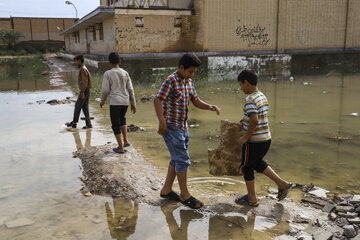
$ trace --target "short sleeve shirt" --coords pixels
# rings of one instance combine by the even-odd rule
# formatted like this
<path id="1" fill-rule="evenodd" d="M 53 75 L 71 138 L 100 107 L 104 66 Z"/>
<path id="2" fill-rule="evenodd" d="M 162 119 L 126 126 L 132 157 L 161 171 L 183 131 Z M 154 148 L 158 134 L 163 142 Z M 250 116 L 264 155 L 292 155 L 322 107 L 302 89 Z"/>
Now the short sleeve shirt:
<path id="1" fill-rule="evenodd" d="M 188 128 L 187 121 L 188 107 L 191 99 L 198 99 L 197 93 L 193 84 L 192 79 L 182 79 L 178 72 L 174 72 L 176 73 L 171 74 L 168 78 L 164 80 L 158 92 L 156 97 L 160 98 L 163 102 L 163 114 L 167 124 L 173 125 L 182 129 L 187 130 Z"/>

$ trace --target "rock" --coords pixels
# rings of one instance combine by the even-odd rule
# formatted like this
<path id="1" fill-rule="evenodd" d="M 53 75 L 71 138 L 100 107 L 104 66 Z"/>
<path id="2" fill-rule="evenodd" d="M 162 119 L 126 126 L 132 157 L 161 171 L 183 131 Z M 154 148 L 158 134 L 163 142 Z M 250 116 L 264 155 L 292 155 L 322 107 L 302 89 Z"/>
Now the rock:
<path id="1" fill-rule="evenodd" d="M 5 226 L 10 229 L 10 228 L 14 228 L 26 226 L 31 225 L 35 223 L 33 220 L 25 218 L 21 218 L 11 221 L 9 221 L 5 223 Z"/>
<path id="2" fill-rule="evenodd" d="M 313 234 L 313 239 L 316 240 L 328 240 L 332 238 L 333 235 L 334 234 L 323 229 L 322 229 L 320 230 L 319 230 Z"/>
<path id="3" fill-rule="evenodd" d="M 350 224 L 360 224 L 360 218 L 358 217 L 354 217 L 356 218 L 349 218 L 348 221 Z"/>
<path id="4" fill-rule="evenodd" d="M 358 213 L 354 212 L 348 212 L 347 211 L 346 216 L 348 219 L 355 218 L 358 216 Z"/>
<path id="5" fill-rule="evenodd" d="M 277 194 L 278 193 L 278 189 L 276 188 L 269 188 L 268 191 L 270 194 Z"/>
<path id="6" fill-rule="evenodd" d="M 50 100 L 46 103 L 51 105 L 58 104 L 59 103 L 57 99 L 54 99 Z"/>
<path id="7" fill-rule="evenodd" d="M 100 219 L 96 219 L 92 221 L 93 223 L 98 224 L 102 222 Z"/>
<path id="8" fill-rule="evenodd" d="M 355 237 L 351 239 L 353 240 L 360 240 L 360 234 L 358 233 L 359 234 Z"/>
<path id="9" fill-rule="evenodd" d="M 303 192 L 307 192 L 311 191 L 314 187 L 314 184 L 310 183 L 311 184 L 305 184 L 302 186 L 302 190 Z"/>
<path id="10" fill-rule="evenodd" d="M 335 205 L 331 204 L 327 204 L 323 207 L 322 211 L 326 213 L 330 213 L 331 211 L 335 209 Z"/>
<path id="11" fill-rule="evenodd" d="M 328 202 L 320 199 L 318 199 L 311 197 L 305 197 L 307 198 L 302 198 L 301 200 L 302 202 L 314 204 L 322 207 L 323 208 L 326 204 L 327 206 Z"/>
<path id="12" fill-rule="evenodd" d="M 343 235 L 344 235 L 348 238 L 352 238 L 356 236 L 357 234 L 355 230 L 354 226 L 350 225 L 347 225 L 343 227 L 344 230 Z"/>
<path id="13" fill-rule="evenodd" d="M 304 232 L 300 234 L 297 238 L 297 240 L 313 240 L 313 237 L 307 233 Z"/>
<path id="14" fill-rule="evenodd" d="M 340 227 L 342 227 L 349 224 L 349 223 L 346 218 L 342 217 L 338 217 L 335 221 L 336 225 Z"/>
<path id="15" fill-rule="evenodd" d="M 329 219 L 333 221 L 335 221 L 337 217 L 337 215 L 333 212 L 332 211 L 329 215 Z"/>
<path id="16" fill-rule="evenodd" d="M 351 204 L 355 204 L 360 203 L 360 195 L 354 195 L 351 200 L 350 199 Z"/>
<path id="17" fill-rule="evenodd" d="M 350 116 L 358 117 L 359 115 L 359 113 L 350 113 Z"/>
<path id="18" fill-rule="evenodd" d="M 317 189 L 315 190 L 309 191 L 309 194 L 311 194 L 320 198 L 327 198 L 326 191 L 327 190 L 321 189 Z"/>
<path id="19" fill-rule="evenodd" d="M 87 197 L 90 197 L 92 194 L 88 191 L 82 191 L 82 194 Z"/>
<path id="20" fill-rule="evenodd" d="M 355 210 L 353 206 L 338 206 L 340 205 L 336 206 L 335 211 L 338 212 L 346 212 L 344 213 L 349 212 L 354 212 Z"/>
<path id="21" fill-rule="evenodd" d="M 140 98 L 140 101 L 144 103 L 145 102 L 154 100 L 156 96 L 154 95 L 150 95 L 152 96 L 144 96 Z"/>
<path id="22" fill-rule="evenodd" d="M 355 211 L 356 213 L 360 213 L 360 206 L 356 208 Z"/>
<path id="23" fill-rule="evenodd" d="M 230 120 L 222 120 L 221 123 L 220 146 L 216 149 L 209 149 L 208 152 L 209 172 L 213 175 L 240 175 L 241 173 L 239 168 L 241 163 L 241 154 L 239 154 L 242 150 L 240 144 L 235 144 L 238 140 L 245 132 L 244 132 L 242 124 L 229 121 Z"/>
<path id="24" fill-rule="evenodd" d="M 201 125 L 197 124 L 192 124 L 188 126 L 191 128 L 197 128 Z"/>

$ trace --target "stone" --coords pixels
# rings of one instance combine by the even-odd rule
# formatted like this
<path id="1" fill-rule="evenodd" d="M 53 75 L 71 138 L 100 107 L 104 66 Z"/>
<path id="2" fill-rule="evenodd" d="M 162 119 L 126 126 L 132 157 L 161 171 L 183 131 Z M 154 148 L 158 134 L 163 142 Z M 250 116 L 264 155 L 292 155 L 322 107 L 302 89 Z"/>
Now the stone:
<path id="1" fill-rule="evenodd" d="M 356 236 L 357 234 L 355 230 L 354 226 L 350 225 L 347 225 L 343 227 L 344 230 L 343 235 L 347 237 L 348 238 L 352 238 Z"/>
<path id="2" fill-rule="evenodd" d="M 358 233 L 359 234 L 355 237 L 351 239 L 353 240 L 360 240 L 360 234 Z"/>
<path id="3" fill-rule="evenodd" d="M 358 213 L 354 212 L 348 212 L 347 211 L 346 216 L 348 219 L 355 218 L 358 216 Z"/>
<path id="4" fill-rule="evenodd" d="M 93 223 L 98 224 L 102 222 L 100 219 L 97 219 L 93 220 Z"/>
<path id="5" fill-rule="evenodd" d="M 329 215 L 329 219 L 333 221 L 335 221 L 337 217 L 337 215 L 333 212 L 332 211 Z"/>
<path id="6" fill-rule="evenodd" d="M 307 198 L 302 198 L 301 201 L 307 203 L 309 203 L 321 206 L 323 208 L 326 204 L 327 206 L 328 202 L 323 200 L 311 197 L 305 197 Z"/>
<path id="7" fill-rule="evenodd" d="M 333 235 L 334 234 L 323 229 L 322 229 L 318 231 L 313 234 L 313 239 L 316 240 L 328 240 L 332 238 Z"/>
<path id="8" fill-rule="evenodd" d="M 241 175 L 240 167 L 241 161 L 241 154 L 242 150 L 241 146 L 237 143 L 238 139 L 245 133 L 242 123 L 238 123 L 223 119 L 220 127 L 221 131 L 220 138 L 220 146 L 216 149 L 208 149 L 208 156 L 209 170 L 210 174 L 218 176 L 223 175 L 231 175 L 229 176 Z"/>
<path id="9" fill-rule="evenodd" d="M 331 211 L 335 209 L 335 205 L 331 204 L 327 204 L 323 207 L 322 211 L 326 213 L 330 213 Z"/>
<path id="10" fill-rule="evenodd" d="M 315 190 L 309 191 L 309 194 L 311 194 L 320 198 L 327 198 L 326 191 L 327 190 L 321 189 L 317 189 Z"/>
<path id="11" fill-rule="evenodd" d="M 312 190 L 314 188 L 314 184 L 310 183 L 309 184 L 305 184 L 303 185 L 301 190 L 304 192 L 308 192 Z"/>
<path id="12" fill-rule="evenodd" d="M 338 212 L 346 212 L 344 213 L 349 212 L 354 212 L 355 210 L 353 206 L 338 206 L 340 205 L 336 206 L 335 211 Z"/>
<path id="13" fill-rule="evenodd" d="M 355 212 L 360 213 L 360 206 L 356 208 L 355 211 Z"/>
<path id="14" fill-rule="evenodd" d="M 349 218 L 348 221 L 350 224 L 360 224 L 360 218 L 358 217 L 354 217 L 356 218 Z"/>
<path id="15" fill-rule="evenodd" d="M 5 225 L 6 227 L 10 229 L 10 228 L 14 228 L 26 226 L 31 225 L 35 223 L 33 220 L 25 218 L 18 218 L 18 219 L 6 222 Z"/>
<path id="16" fill-rule="evenodd" d="M 340 227 L 342 227 L 349 224 L 349 223 L 346 218 L 342 217 L 338 217 L 335 221 L 336 225 Z"/>
<path id="17" fill-rule="evenodd" d="M 304 232 L 300 234 L 297 238 L 297 240 L 313 240 L 313 237 L 309 234 Z"/>
<path id="18" fill-rule="evenodd" d="M 360 203 L 360 195 L 354 195 L 350 201 L 353 205 L 354 204 Z"/>
<path id="19" fill-rule="evenodd" d="M 270 194 L 277 194 L 278 193 L 278 189 L 276 188 L 269 188 L 268 191 Z"/>

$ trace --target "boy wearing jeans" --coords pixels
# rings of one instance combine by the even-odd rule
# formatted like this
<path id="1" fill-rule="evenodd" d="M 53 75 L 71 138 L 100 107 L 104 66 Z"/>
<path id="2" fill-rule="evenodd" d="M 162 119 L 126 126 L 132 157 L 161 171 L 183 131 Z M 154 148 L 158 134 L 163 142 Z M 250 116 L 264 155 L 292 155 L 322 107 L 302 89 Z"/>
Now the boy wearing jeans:
<path id="1" fill-rule="evenodd" d="M 217 106 L 207 104 L 198 97 L 191 78 L 193 77 L 195 72 L 201 63 L 198 57 L 192 54 L 185 54 L 180 60 L 179 65 L 179 69 L 164 80 L 160 89 L 154 101 L 155 110 L 159 121 L 159 126 L 158 133 L 162 135 L 170 153 L 171 158 L 165 183 L 160 193 L 161 197 L 177 201 L 181 201 L 184 205 L 194 209 L 201 208 L 204 203 L 191 196 L 187 188 L 187 170 L 190 164 L 190 159 L 188 149 L 189 138 L 187 121 L 188 107 L 191 100 L 194 106 L 201 109 L 215 111 L 219 116 L 220 110 Z M 172 190 L 172 186 L 176 176 L 181 190 L 180 196 Z"/>
<path id="2" fill-rule="evenodd" d="M 244 176 L 248 193 L 248 194 L 240 197 L 235 200 L 236 203 L 256 207 L 258 203 L 255 192 L 254 170 L 264 174 L 276 183 L 279 189 L 278 194 L 278 201 L 284 199 L 292 188 L 292 184 L 285 181 L 279 177 L 276 173 L 263 159 L 269 149 L 271 142 L 271 135 L 268 120 L 268 114 L 269 108 L 266 96 L 257 89 L 257 77 L 255 73 L 251 71 L 245 70 L 238 75 L 238 81 L 243 92 L 247 95 L 245 99 L 243 125 L 246 132 L 237 142 L 242 146 L 242 162 L 240 168 Z"/>
<path id="3" fill-rule="evenodd" d="M 102 108 L 108 96 L 110 97 L 110 119 L 111 117 L 112 128 L 118 144 L 118 147 L 114 148 L 113 151 L 120 154 L 123 154 L 127 151 L 123 148 L 130 146 L 127 136 L 127 132 L 126 119 L 125 115 L 127 111 L 128 105 L 131 104 L 131 110 L 135 115 L 136 109 L 136 102 L 133 88 L 131 80 L 129 74 L 124 70 L 120 66 L 120 57 L 118 53 L 114 52 L 109 54 L 109 62 L 112 68 L 104 73 L 101 92 L 101 98 L 100 107 Z M 123 140 L 122 142 L 121 133 L 123 136 Z"/>

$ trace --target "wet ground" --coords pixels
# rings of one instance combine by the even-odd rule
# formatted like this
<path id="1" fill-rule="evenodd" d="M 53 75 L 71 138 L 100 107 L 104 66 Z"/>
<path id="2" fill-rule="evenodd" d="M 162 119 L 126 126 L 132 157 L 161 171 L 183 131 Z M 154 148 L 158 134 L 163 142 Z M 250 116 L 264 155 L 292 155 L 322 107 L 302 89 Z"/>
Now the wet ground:
<path id="1" fill-rule="evenodd" d="M 34 238 L 49 239 L 257 239 L 269 239 L 290 229 L 287 223 L 275 222 L 269 218 L 247 216 L 239 213 L 227 213 L 215 215 L 210 212 L 194 212 L 172 203 L 162 206 L 152 206 L 119 199 L 93 195 L 87 199 L 80 193 L 82 172 L 80 160 L 72 157 L 72 152 L 81 146 L 100 145 L 114 141 L 108 119 L 108 109 L 101 110 L 93 99 L 91 112 L 95 118 L 94 129 L 69 131 L 62 126 L 64 122 L 71 120 L 74 104 L 52 105 L 35 103 L 40 100 L 62 99 L 74 95 L 72 86 L 76 83 L 76 69 L 64 65 L 59 73 L 46 76 L 39 74 L 45 69 L 41 62 L 34 60 L 13 60 L 0 62 L 0 106 L 1 110 L 0 143 L 1 158 L 0 179 L 0 239 L 29 239 Z M 218 146 L 217 136 L 221 117 L 236 121 L 242 118 L 243 95 L 234 79 L 238 71 L 247 66 L 255 68 L 260 75 L 259 87 L 269 98 L 273 144 L 266 158 L 282 177 L 301 184 L 310 182 L 336 192 L 360 192 L 358 157 L 360 153 L 360 105 L 358 99 L 360 91 L 360 75 L 353 56 L 317 56 L 254 58 L 233 57 L 204 59 L 204 64 L 194 79 L 199 96 L 205 101 L 216 104 L 223 110 L 220 118 L 213 113 L 190 108 L 189 118 L 201 126 L 190 130 L 191 143 L 190 152 L 193 164 L 189 169 L 190 187 L 193 194 L 215 193 L 226 195 L 246 192 L 241 177 L 215 178 L 208 174 L 207 159 L 207 149 Z M 156 134 L 157 123 L 151 102 L 139 102 L 137 115 L 128 114 L 128 122 L 146 128 L 146 132 L 132 132 L 129 136 L 135 147 L 164 174 L 169 156 L 161 137 Z M 177 61 L 158 61 L 124 62 L 124 67 L 132 76 L 138 98 L 156 93 L 162 78 L 173 71 Z M 9 229 L 2 223 L 19 218 L 26 218 L 34 221 L 32 225 Z M 257 175 L 257 191 L 260 196 L 266 194 L 268 186 L 274 186 L 263 176 Z M 93 96 L 95 100 L 101 77 L 95 77 Z M 289 195 L 296 198 L 295 192 Z"/>

